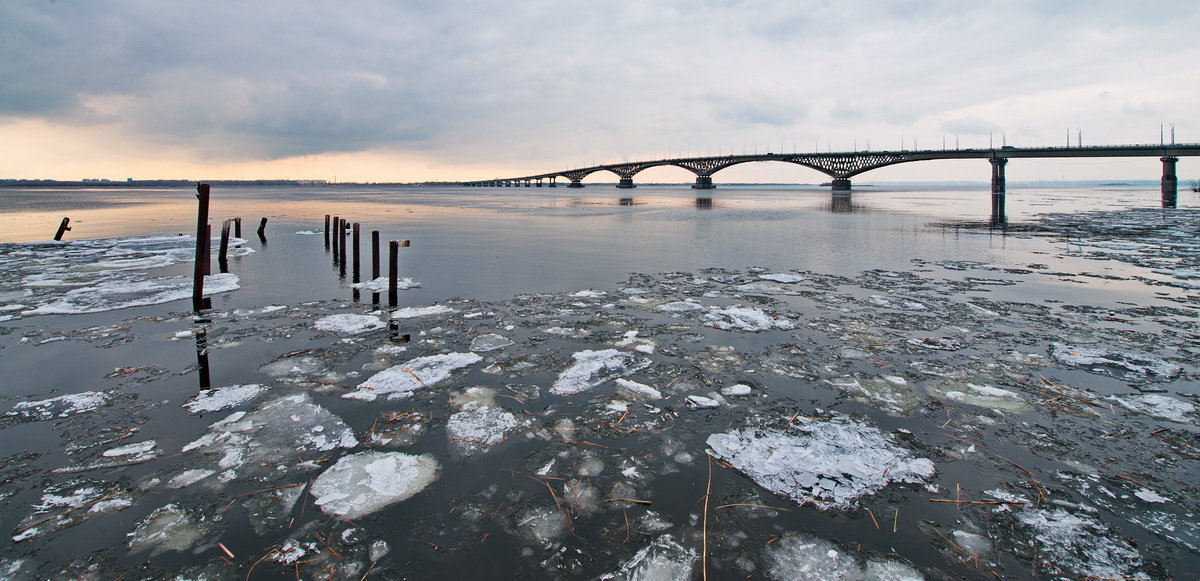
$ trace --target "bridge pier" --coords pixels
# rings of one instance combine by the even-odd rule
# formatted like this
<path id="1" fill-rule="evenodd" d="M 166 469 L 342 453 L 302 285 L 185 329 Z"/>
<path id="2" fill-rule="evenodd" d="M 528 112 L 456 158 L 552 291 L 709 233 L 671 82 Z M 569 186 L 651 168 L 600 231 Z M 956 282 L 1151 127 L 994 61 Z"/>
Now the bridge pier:
<path id="1" fill-rule="evenodd" d="M 632 177 L 626 177 L 622 176 L 616 186 L 617 188 L 626 189 L 631 189 L 637 187 L 633 182 Z"/>
<path id="2" fill-rule="evenodd" d="M 694 189 L 715 189 L 715 185 L 713 184 L 711 176 L 697 176 L 695 184 L 691 186 Z"/>
<path id="3" fill-rule="evenodd" d="M 583 188 L 584 186 L 581 179 L 571 179 L 571 183 L 566 186 L 569 188 Z"/>
<path id="4" fill-rule="evenodd" d="M 542 178 L 538 178 L 536 187 L 543 187 Z"/>
<path id="5" fill-rule="evenodd" d="M 831 189 L 834 191 L 851 191 L 851 180 L 848 178 L 840 178 L 834 177 L 831 182 Z"/>
<path id="6" fill-rule="evenodd" d="M 1177 184 L 1176 165 L 1178 157 L 1165 156 L 1159 159 L 1163 164 L 1163 172 L 1161 180 L 1161 196 L 1162 206 L 1172 208 L 1176 207 L 1177 199 Z"/>
<path id="7" fill-rule="evenodd" d="M 549 182 L 548 187 L 552 188 L 557 187 L 556 182 L 556 176 L 553 176 L 549 178 Z"/>
<path id="8" fill-rule="evenodd" d="M 989 158 L 992 168 L 991 190 L 993 194 L 1004 194 L 1006 189 L 1005 166 L 1009 159 L 1000 157 Z"/>

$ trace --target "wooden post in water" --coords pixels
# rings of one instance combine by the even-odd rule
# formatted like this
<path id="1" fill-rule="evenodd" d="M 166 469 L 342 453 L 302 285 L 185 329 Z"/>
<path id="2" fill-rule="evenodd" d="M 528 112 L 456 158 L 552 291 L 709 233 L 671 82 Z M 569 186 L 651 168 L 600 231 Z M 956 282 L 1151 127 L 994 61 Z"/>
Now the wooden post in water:
<path id="1" fill-rule="evenodd" d="M 233 218 L 234 226 L 234 235 L 237 239 L 242 237 L 241 224 L 241 219 L 242 218 L 238 217 Z"/>
<path id="2" fill-rule="evenodd" d="M 360 223 L 353 223 L 352 227 L 353 237 L 353 247 L 352 251 L 353 261 L 353 282 L 356 283 L 360 282 Z"/>
<path id="3" fill-rule="evenodd" d="M 372 231 L 371 237 L 372 255 L 372 280 L 378 279 L 380 276 L 380 242 L 379 231 Z"/>
<path id="4" fill-rule="evenodd" d="M 333 237 L 332 240 L 332 255 L 334 264 L 337 264 L 339 260 L 340 245 L 337 237 Z M 335 215 L 333 218 L 331 235 L 340 231 L 340 222 L 341 218 Z"/>
<path id="5" fill-rule="evenodd" d="M 339 250 L 341 259 L 339 263 L 339 276 L 344 277 L 346 273 L 347 264 L 349 259 L 347 244 L 347 238 L 345 230 L 348 224 L 348 220 L 342 219 L 337 230 Z"/>
<path id="6" fill-rule="evenodd" d="M 324 240 L 326 249 L 328 250 L 330 245 L 330 225 L 331 223 L 330 219 L 330 215 L 326 214 L 328 215 L 324 215 Z"/>
<path id="7" fill-rule="evenodd" d="M 265 229 L 268 221 L 268 217 L 262 217 L 257 232 L 260 238 L 265 238 Z"/>
<path id="8" fill-rule="evenodd" d="M 204 308 L 203 291 L 206 252 L 207 248 L 206 240 L 210 189 L 209 184 L 198 184 L 197 188 L 198 208 L 196 239 L 196 252 L 194 266 L 193 306 L 195 311 L 199 311 Z"/>
<path id="9" fill-rule="evenodd" d="M 62 220 L 54 237 L 54 241 L 61 241 L 65 231 L 70 231 L 72 228 L 68 225 L 70 221 L 70 217 L 64 217 Z"/>
<path id="10" fill-rule="evenodd" d="M 228 271 L 227 256 L 228 246 L 230 233 L 231 221 L 227 219 L 223 223 L 219 248 L 218 259 L 221 272 L 224 273 Z"/>
<path id="11" fill-rule="evenodd" d="M 401 242 L 393 240 L 389 242 L 389 306 L 395 308 L 398 304 L 398 250 Z"/>

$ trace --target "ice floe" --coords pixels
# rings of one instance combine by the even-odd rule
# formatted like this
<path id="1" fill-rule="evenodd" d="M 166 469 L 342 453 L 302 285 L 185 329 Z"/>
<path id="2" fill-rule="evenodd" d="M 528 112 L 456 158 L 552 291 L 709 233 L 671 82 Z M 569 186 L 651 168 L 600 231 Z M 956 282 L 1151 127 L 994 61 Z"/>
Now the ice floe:
<path id="1" fill-rule="evenodd" d="M 196 414 L 218 411 L 234 407 L 251 400 L 268 390 L 265 386 L 258 384 L 245 384 L 243 385 L 233 385 L 204 390 L 183 404 L 189 413 Z"/>
<path id="2" fill-rule="evenodd" d="M 167 551 L 175 551 L 179 552 L 192 551 L 198 552 L 215 542 L 216 526 L 212 519 L 185 509 L 175 504 L 169 504 L 155 510 L 138 524 L 128 535 L 127 543 L 131 555 L 149 551 L 152 558 Z"/>
<path id="3" fill-rule="evenodd" d="M 844 392 L 853 399 L 891 415 L 905 415 L 910 413 L 920 405 L 920 401 L 914 392 L 912 386 L 902 377 L 891 375 L 854 375 L 834 378 L 827 380 L 830 385 Z"/>
<path id="4" fill-rule="evenodd" d="M 92 391 L 65 395 L 41 400 L 21 402 L 16 403 L 11 411 L 5 413 L 5 417 L 12 418 L 18 421 L 42 421 L 88 413 L 107 405 L 113 400 L 108 392 L 96 392 Z"/>
<path id="5" fill-rule="evenodd" d="M 430 455 L 413 455 L 397 452 L 364 452 L 342 458 L 313 481 L 311 492 L 315 499 L 314 504 L 328 514 L 348 518 L 354 518 L 374 512 L 407 499 L 422 491 L 438 477 L 439 463 Z"/>
<path id="6" fill-rule="evenodd" d="M 1017 513 L 1016 517 L 1019 522 L 1030 529 L 1039 544 L 1041 557 L 1038 562 L 1042 569 L 1074 578 L 1082 577 L 1104 579 L 1119 579 L 1146 578 L 1141 572 L 1142 558 L 1134 547 L 1092 516 L 1069 512 L 1060 508 L 1047 509 L 1027 509 Z"/>
<path id="7" fill-rule="evenodd" d="M 353 314 L 346 313 L 330 315 L 318 319 L 314 324 L 315 328 L 322 331 L 338 334 L 351 335 L 359 334 L 379 329 L 386 327 L 386 323 L 378 317 L 373 315 Z"/>
<path id="8" fill-rule="evenodd" d="M 55 299 L 23 312 L 25 316 L 56 314 L 85 314 L 134 307 L 160 304 L 193 297 L 193 281 L 185 276 L 159 279 L 134 281 L 114 280 L 99 282 L 89 286 L 70 289 Z M 240 288 L 238 276 L 229 272 L 205 276 L 204 295 L 210 295 L 230 292 Z"/>
<path id="9" fill-rule="evenodd" d="M 450 403 L 454 411 L 446 423 L 446 432 L 453 448 L 466 455 L 471 455 L 487 451 L 491 447 L 503 441 L 523 423 L 513 414 L 500 407 L 495 400 L 496 390 L 488 387 L 475 386 L 451 394 Z"/>
<path id="10" fill-rule="evenodd" d="M 682 545 L 670 534 L 663 534 L 637 552 L 628 560 L 622 563 L 616 571 L 602 575 L 599 579 L 617 581 L 687 581 L 691 579 L 699 556 L 695 550 Z"/>
<path id="11" fill-rule="evenodd" d="M 348 399 L 356 399 L 364 401 L 373 401 L 381 397 L 391 400 L 409 397 L 413 391 L 434 385 L 449 378 L 454 371 L 482 361 L 482 357 L 474 353 L 448 353 L 416 358 L 402 364 L 390 367 L 376 374 L 359 384 L 356 390 L 341 396 Z"/>
<path id="12" fill-rule="evenodd" d="M 930 460 L 916 457 L 877 428 L 840 415 L 826 419 L 813 419 L 797 416 L 788 428 L 746 428 L 708 436 L 707 443 L 713 456 L 724 460 L 762 487 L 800 503 L 815 502 L 822 509 L 850 507 L 859 497 L 877 492 L 892 482 L 920 483 L 934 474 L 934 465 Z"/>
<path id="13" fill-rule="evenodd" d="M 138 496 L 135 492 L 118 483 L 112 482 L 75 480 L 51 485 L 45 489 L 33 512 L 20 521 L 12 536 L 14 543 L 74 526 L 95 518 L 108 515 L 131 507 Z"/>
<path id="14" fill-rule="evenodd" d="M 739 306 L 729 307 L 710 307 L 704 314 L 702 318 L 704 325 L 724 330 L 756 332 L 777 329 L 794 329 L 794 323 L 788 319 L 769 315 L 761 309 L 755 307 Z"/>
<path id="15" fill-rule="evenodd" d="M 1055 342 L 1050 350 L 1053 358 L 1066 364 L 1085 368 L 1097 373 L 1150 378 L 1171 379 L 1183 372 L 1179 366 L 1149 355 L 1124 351 L 1107 347 L 1095 347 L 1073 346 Z"/>
<path id="16" fill-rule="evenodd" d="M 516 344 L 513 340 L 498 334 L 490 333 L 479 336 L 472 340 L 470 350 L 476 352 L 486 352 L 500 349 Z"/>
<path id="17" fill-rule="evenodd" d="M 557 376 L 549 391 L 558 395 L 574 395 L 593 388 L 607 381 L 628 375 L 647 367 L 651 364 L 649 359 L 613 349 L 585 350 L 571 354 L 575 362 Z"/>
<path id="18" fill-rule="evenodd" d="M 449 314 L 457 312 L 454 308 L 441 305 L 433 305 L 424 307 L 405 307 L 393 311 L 392 316 L 399 319 L 416 318 L 439 315 Z"/>
<path id="19" fill-rule="evenodd" d="M 1128 394 L 1112 396 L 1107 398 L 1132 411 L 1155 418 L 1184 423 L 1190 423 L 1195 421 L 1198 410 L 1196 405 L 1191 402 L 1160 394 Z"/>
<path id="20" fill-rule="evenodd" d="M 927 393 L 937 398 L 954 402 L 1001 411 L 1012 412 L 1023 412 L 1031 409 L 1028 403 L 1018 394 L 1012 391 L 987 385 L 949 380 L 929 382 L 924 387 Z"/>

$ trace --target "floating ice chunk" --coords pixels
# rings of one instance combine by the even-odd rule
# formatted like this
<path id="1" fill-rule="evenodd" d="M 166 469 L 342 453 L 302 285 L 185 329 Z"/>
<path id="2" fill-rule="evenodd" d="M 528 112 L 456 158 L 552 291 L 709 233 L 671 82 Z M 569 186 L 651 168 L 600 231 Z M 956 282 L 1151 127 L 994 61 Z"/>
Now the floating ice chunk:
<path id="1" fill-rule="evenodd" d="M 132 506 L 135 499 L 134 492 L 115 482 L 73 480 L 52 485 L 45 489 L 33 512 L 20 521 L 11 539 L 16 542 L 68 528 L 98 517 L 114 513 Z"/>
<path id="2" fill-rule="evenodd" d="M 1038 560 L 1046 569 L 1079 577 L 1115 579 L 1144 578 L 1138 573 L 1142 565 L 1142 559 L 1137 550 L 1128 542 L 1114 534 L 1112 530 L 1091 516 L 1074 514 L 1058 508 L 1050 510 L 1027 509 L 1017 513 L 1016 517 L 1019 522 L 1033 530 L 1034 539 L 1040 544 L 1040 552 L 1045 556 Z"/>
<path id="3" fill-rule="evenodd" d="M 155 440 L 142 441 L 105 450 L 100 457 L 90 460 L 53 469 L 51 472 L 57 474 L 73 474 L 98 469 L 135 465 L 151 461 L 159 457 L 159 451 Z"/>
<path id="4" fill-rule="evenodd" d="M 930 349 L 948 351 L 956 351 L 964 348 L 968 345 L 964 341 L 949 337 L 921 337 L 907 339 L 907 343 L 916 346 Z"/>
<path id="5" fill-rule="evenodd" d="M 195 414 L 218 411 L 239 405 L 252 399 L 266 391 L 267 387 L 259 384 L 246 384 L 244 385 L 233 385 L 201 391 L 200 393 L 183 404 L 189 413 Z"/>
<path id="6" fill-rule="evenodd" d="M 272 377 L 278 377 L 315 374 L 325 369 L 324 363 L 321 359 L 308 355 L 296 355 L 288 357 L 284 357 L 258 367 L 260 371 Z"/>
<path id="7" fill-rule="evenodd" d="M 1156 418 L 1177 422 L 1187 423 L 1193 421 L 1195 417 L 1188 417 L 1197 413 L 1197 406 L 1187 401 L 1182 400 L 1159 394 L 1132 394 L 1112 396 L 1107 398 L 1132 411 Z"/>
<path id="8" fill-rule="evenodd" d="M 880 307 L 898 310 L 917 311 L 929 310 L 925 304 L 909 299 L 901 297 L 893 296 L 871 295 L 868 300 L 872 304 Z"/>
<path id="9" fill-rule="evenodd" d="M 903 377 L 887 375 L 853 375 L 829 379 L 827 382 L 861 403 L 873 407 L 890 415 L 897 416 L 909 414 L 920 405 L 920 401 L 907 381 Z"/>
<path id="10" fill-rule="evenodd" d="M 350 287 L 372 292 L 381 292 L 389 290 L 390 281 L 389 277 L 379 277 L 368 281 L 352 284 Z M 421 287 L 420 283 L 409 277 L 398 277 L 397 282 L 397 290 L 407 290 Z"/>
<path id="11" fill-rule="evenodd" d="M 543 330 L 544 333 L 552 334 L 577 339 L 587 338 L 591 333 L 589 330 L 577 328 L 551 327 Z"/>
<path id="12" fill-rule="evenodd" d="M 1070 346 L 1060 343 L 1054 343 L 1051 349 L 1051 355 L 1057 360 L 1065 364 L 1088 368 L 1093 371 L 1115 371 L 1143 376 L 1153 376 L 1169 379 L 1179 375 L 1182 371 L 1181 367 L 1149 355 L 1119 351 L 1113 348 Z"/>
<path id="13" fill-rule="evenodd" d="M 264 536 L 271 531 L 288 528 L 292 521 L 294 507 L 306 491 L 305 486 L 301 484 L 279 488 L 242 497 L 241 504 L 251 525 L 259 536 Z"/>
<path id="14" fill-rule="evenodd" d="M 183 447 L 183 453 L 195 450 L 216 461 L 214 472 L 235 469 L 276 473 L 300 459 L 339 448 L 350 448 L 356 446 L 358 442 L 352 430 L 336 416 L 324 408 L 314 403 L 308 393 L 299 393 L 269 401 L 253 412 L 236 412 L 208 427 L 208 433 Z M 170 480 L 174 485 L 181 474 Z M 193 472 L 192 476 L 201 476 L 200 472 Z"/>
<path id="15" fill-rule="evenodd" d="M 317 235 L 322 234 L 322 231 L 306 230 L 296 231 L 294 235 Z"/>
<path id="16" fill-rule="evenodd" d="M 425 307 L 406 307 L 393 311 L 393 318 L 415 318 L 453 313 L 457 312 L 455 309 L 441 305 L 433 305 Z"/>
<path id="17" fill-rule="evenodd" d="M 639 332 L 635 330 L 625 333 L 622 339 L 615 342 L 614 346 L 621 348 L 629 349 L 649 355 L 654 353 L 657 345 L 654 341 L 647 339 L 638 337 Z"/>
<path id="18" fill-rule="evenodd" d="M 868 561 L 863 572 L 863 581 L 924 581 L 924 577 L 918 570 L 907 564 L 898 561 L 873 559 Z"/>
<path id="19" fill-rule="evenodd" d="M 722 389 L 720 393 L 725 396 L 730 397 L 748 396 L 752 394 L 753 390 L 751 386 L 744 384 L 733 384 L 735 385 L 728 386 Z"/>
<path id="20" fill-rule="evenodd" d="M 1200 278 L 1200 270 L 1184 268 L 1178 269 L 1156 269 L 1152 271 L 1156 273 L 1169 275 L 1181 279 L 1195 279 Z"/>
<path id="21" fill-rule="evenodd" d="M 423 490 L 436 479 L 440 464 L 429 454 L 419 456 L 395 452 L 364 452 L 342 458 L 313 481 L 311 492 L 316 499 L 315 504 L 328 514 L 348 518 L 354 518 L 377 511 L 390 505 L 408 499 Z"/>
<path id="22" fill-rule="evenodd" d="M 688 395 L 685 400 L 689 406 L 694 409 L 711 409 L 720 407 L 720 402 L 712 398 L 696 395 Z"/>
<path id="23" fill-rule="evenodd" d="M 683 301 L 674 301 L 661 304 L 655 307 L 655 310 L 663 312 L 676 313 L 686 312 L 698 310 L 703 310 L 705 307 L 700 303 L 689 300 Z"/>
<path id="24" fill-rule="evenodd" d="M 930 395 L 945 400 L 996 410 L 1017 413 L 1027 411 L 1031 408 L 1026 401 L 1015 392 L 991 386 L 962 381 L 946 380 L 929 383 L 925 385 L 925 390 Z"/>
<path id="25" fill-rule="evenodd" d="M 765 428 L 749 428 L 708 436 L 707 443 L 712 454 L 728 462 L 762 487 L 800 503 L 816 500 L 819 508 L 846 508 L 863 495 L 874 493 L 892 482 L 920 482 L 934 475 L 934 465 L 930 460 L 915 457 L 907 450 L 896 445 L 891 438 L 872 426 L 839 415 L 826 420 L 796 417 L 789 432 Z"/>
<path id="26" fill-rule="evenodd" d="M 12 410 L 5 413 L 5 417 L 14 418 L 18 421 L 41 421 L 59 418 L 64 418 L 94 411 L 110 403 L 112 398 L 107 392 L 80 392 L 37 401 L 19 402 L 14 405 Z"/>
<path id="27" fill-rule="evenodd" d="M 564 536 L 567 530 L 568 521 L 561 511 L 554 508 L 539 506 L 533 506 L 518 512 L 514 520 L 514 525 L 521 537 L 530 543 L 540 547 L 547 547 Z"/>
<path id="28" fill-rule="evenodd" d="M 788 319 L 772 317 L 760 309 L 753 307 L 737 306 L 729 307 L 710 307 L 702 318 L 704 324 L 718 329 L 756 332 L 774 329 L 794 329 L 794 323 Z"/>
<path id="29" fill-rule="evenodd" d="M 485 334 L 477 337 L 471 342 L 470 350 L 477 352 L 486 352 L 504 348 L 516 344 L 512 340 L 497 334 Z"/>
<path id="30" fill-rule="evenodd" d="M 1135 496 L 1144 501 L 1151 503 L 1168 503 L 1172 502 L 1170 498 L 1165 497 L 1150 489 L 1143 488 L 1134 492 Z"/>
<path id="31" fill-rule="evenodd" d="M 787 286 L 780 284 L 765 282 L 753 282 L 735 286 L 734 289 L 740 292 L 754 294 L 777 295 L 799 295 L 799 292 Z"/>
<path id="32" fill-rule="evenodd" d="M 293 538 L 289 538 L 277 548 L 271 551 L 272 559 L 277 562 L 286 565 L 292 565 L 297 563 L 308 554 L 321 551 L 315 543 L 303 543 Z"/>
<path id="33" fill-rule="evenodd" d="M 569 294 L 569 296 L 577 298 L 601 298 L 606 296 L 606 293 L 600 291 L 589 289 L 586 289 L 578 291 Z"/>
<path id="34" fill-rule="evenodd" d="M 476 386 L 451 395 L 451 405 L 455 410 L 447 421 L 446 432 L 452 446 L 467 456 L 486 451 L 496 444 L 505 440 L 521 423 L 515 415 L 505 410 L 495 402 L 495 389 Z"/>
<path id="35" fill-rule="evenodd" d="M 652 543 L 638 551 L 633 557 L 621 564 L 617 571 L 603 575 L 598 579 L 620 581 L 686 581 L 690 580 L 699 556 L 694 549 L 679 544 L 671 534 L 664 534 L 655 539 Z"/>
<path id="36" fill-rule="evenodd" d="M 340 334 L 354 335 L 384 328 L 387 324 L 377 316 L 371 315 L 343 313 L 326 316 L 319 319 L 314 324 L 317 329 L 322 331 Z"/>
<path id="37" fill-rule="evenodd" d="M 619 378 L 614 381 L 621 390 L 633 397 L 645 400 L 659 400 L 663 397 L 660 391 L 648 385 L 625 379 Z"/>
<path id="38" fill-rule="evenodd" d="M 127 543 L 131 555 L 150 550 L 150 557 L 154 557 L 167 551 L 175 551 L 182 552 L 195 549 L 200 550 L 206 544 L 211 543 L 215 527 L 204 517 L 183 509 L 174 504 L 169 504 L 155 510 L 138 524 L 133 531 L 129 533 Z"/>
<path id="39" fill-rule="evenodd" d="M 128 280 L 116 279 L 98 282 L 90 286 L 71 289 L 55 300 L 23 312 L 25 316 L 52 314 L 79 314 L 100 312 L 140 306 L 160 304 L 192 297 L 193 282 L 190 278 L 175 277 L 167 279 L 145 280 Z M 204 291 L 206 295 L 225 293 L 240 288 L 237 275 L 230 272 L 205 276 Z"/>
<path id="40" fill-rule="evenodd" d="M 399 399 L 407 397 L 415 390 L 434 385 L 448 378 L 453 371 L 482 361 L 482 357 L 473 353 L 450 353 L 416 358 L 402 364 L 383 370 L 359 384 L 357 390 L 343 395 L 342 398 L 373 401 L 382 395 L 390 399 Z"/>
<path id="41" fill-rule="evenodd" d="M 852 581 L 862 579 L 862 570 L 854 557 L 840 550 L 832 543 L 826 540 L 804 534 L 781 537 L 767 549 L 767 571 L 771 579 L 779 581 L 808 580 Z"/>
<path id="42" fill-rule="evenodd" d="M 560 374 L 554 382 L 550 391 L 558 395 L 574 395 L 592 388 L 612 379 L 624 376 L 647 367 L 651 364 L 649 359 L 613 349 L 585 350 L 573 354 L 574 363 Z"/>
<path id="43" fill-rule="evenodd" d="M 808 277 L 787 273 L 768 273 L 764 274 L 759 274 L 757 278 L 780 283 L 791 284 L 805 281 Z"/>

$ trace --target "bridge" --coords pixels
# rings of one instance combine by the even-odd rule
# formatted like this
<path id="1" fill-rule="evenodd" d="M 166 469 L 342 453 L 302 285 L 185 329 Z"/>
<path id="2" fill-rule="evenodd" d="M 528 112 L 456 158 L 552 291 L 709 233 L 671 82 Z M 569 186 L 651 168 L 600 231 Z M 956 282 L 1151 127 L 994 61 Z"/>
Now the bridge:
<path id="1" fill-rule="evenodd" d="M 713 175 L 726 168 L 745 163 L 774 161 L 802 165 L 830 176 L 832 191 L 851 191 L 851 178 L 871 170 L 907 162 L 950 159 L 987 159 L 991 165 L 991 188 L 993 195 L 1003 196 L 1005 192 L 1005 166 L 1011 158 L 1158 157 L 1162 163 L 1162 197 L 1164 206 L 1174 206 L 1177 195 L 1176 164 L 1180 156 L 1200 156 L 1200 144 L 1159 144 L 1074 147 L 1038 147 L 1028 148 L 1008 147 L 980 149 L 872 151 L 829 153 L 775 153 L 678 158 L 608 164 L 519 177 L 463 182 L 463 186 L 484 187 L 544 186 L 556 187 L 559 177 L 570 181 L 565 187 L 581 188 L 583 179 L 596 172 L 609 171 L 619 178 L 617 188 L 635 188 L 633 177 L 646 169 L 662 166 L 675 166 L 692 172 L 697 177 L 693 189 L 714 189 Z"/>

